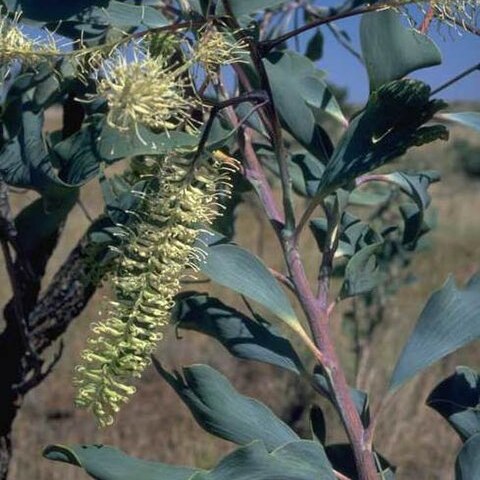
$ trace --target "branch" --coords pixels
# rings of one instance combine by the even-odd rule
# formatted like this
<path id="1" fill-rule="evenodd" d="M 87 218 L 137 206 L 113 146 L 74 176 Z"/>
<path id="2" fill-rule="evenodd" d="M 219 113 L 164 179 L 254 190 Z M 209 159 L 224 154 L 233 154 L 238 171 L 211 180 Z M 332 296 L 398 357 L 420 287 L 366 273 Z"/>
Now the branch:
<path id="1" fill-rule="evenodd" d="M 259 43 L 259 51 L 263 57 L 264 56 L 277 46 L 301 34 L 317 27 L 325 24 L 370 12 L 379 11 L 388 8 L 393 8 L 405 5 L 409 3 L 414 3 L 414 1 L 397 0 L 397 1 L 376 3 L 372 5 L 367 5 L 355 8 L 341 8 L 340 11 L 336 10 L 331 14 L 331 9 L 329 10 L 329 14 L 314 21 L 306 24 L 299 28 L 280 36 L 272 40 L 267 40 Z"/>

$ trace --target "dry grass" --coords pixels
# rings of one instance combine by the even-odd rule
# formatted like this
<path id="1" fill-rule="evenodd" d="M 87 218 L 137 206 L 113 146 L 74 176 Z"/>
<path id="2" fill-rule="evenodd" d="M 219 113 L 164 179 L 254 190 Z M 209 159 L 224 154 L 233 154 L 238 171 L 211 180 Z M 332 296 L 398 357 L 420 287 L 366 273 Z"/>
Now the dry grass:
<path id="1" fill-rule="evenodd" d="M 40 454 L 43 447 L 50 443 L 106 443 L 115 445 L 131 454 L 150 459 L 209 467 L 232 446 L 206 434 L 194 423 L 185 407 L 153 370 L 149 370 L 142 380 L 137 394 L 121 413 L 115 425 L 103 431 L 97 430 L 90 416 L 73 408 L 72 369 L 84 344 L 90 321 L 95 320 L 103 294 L 99 291 L 87 309 L 66 336 L 64 357 L 52 376 L 28 396 L 15 425 L 15 452 L 11 475 L 12 480 L 78 480 L 87 478 L 80 470 L 43 460 Z M 365 382 L 373 394 L 374 405 L 381 398 L 394 361 L 430 292 L 440 287 L 451 271 L 461 282 L 480 266 L 480 224 L 477 213 L 480 209 L 480 181 L 466 178 L 453 163 L 453 156 L 446 144 L 436 144 L 407 159 L 407 164 L 440 169 L 444 174 L 444 182 L 434 188 L 434 206 L 439 212 L 439 226 L 432 236 L 433 248 L 419 254 L 410 270 L 419 278 L 418 282 L 402 289 L 389 303 L 387 320 L 378 333 L 368 366 Z M 475 346 L 449 358 L 401 390 L 384 408 L 378 427 L 376 444 L 380 452 L 400 467 L 398 479 L 440 480 L 452 477 L 452 466 L 458 443 L 454 434 L 439 417 L 424 406 L 426 396 L 439 379 L 452 371 L 455 365 L 462 363 L 477 367 L 479 358 Z M 163 362 L 171 366 L 199 362 L 212 364 L 226 374 L 239 390 L 265 401 L 281 416 L 285 416 L 298 399 L 310 398 L 298 380 L 286 373 L 266 366 L 239 362 L 231 358 L 212 341 L 194 334 L 186 334 L 182 340 L 176 340 L 172 334 L 161 344 L 159 354 Z M 242 207 L 237 242 L 256 250 L 262 247 L 267 264 L 282 269 L 282 262 L 273 238 L 267 227 L 256 222 L 250 208 Z M 48 269 L 50 276 L 89 224 L 79 208 L 69 218 L 64 237 Z M 97 185 L 92 184 L 83 189 L 82 200 L 93 215 L 102 209 Z M 318 259 L 312 239 L 306 239 L 303 251 L 313 280 Z M 330 408 L 326 407 L 327 421 L 334 429 L 330 436 L 331 441 L 342 439 L 337 420 Z M 14 202 L 17 209 L 32 198 L 25 195 L 18 195 Z M 233 295 L 223 290 L 216 290 L 227 301 L 237 302 Z M 338 327 L 338 343 L 343 346 L 345 342 Z M 1 290 L 2 301 L 6 300 L 10 292 Z M 455 134 L 465 135 L 464 130 L 455 130 Z M 259 235 L 263 237 L 263 245 L 259 245 Z M 305 431 L 305 424 L 299 423 L 299 428 Z"/>

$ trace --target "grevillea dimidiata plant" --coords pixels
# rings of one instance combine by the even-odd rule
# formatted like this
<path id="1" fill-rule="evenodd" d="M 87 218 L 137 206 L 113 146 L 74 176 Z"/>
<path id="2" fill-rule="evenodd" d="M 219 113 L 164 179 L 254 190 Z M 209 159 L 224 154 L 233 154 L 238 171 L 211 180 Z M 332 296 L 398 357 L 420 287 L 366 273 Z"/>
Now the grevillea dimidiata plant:
<path id="1" fill-rule="evenodd" d="M 0 122 L 0 241 L 14 298 L 4 310 L 5 326 L 0 332 L 0 480 L 6 480 L 12 449 L 12 424 L 26 394 L 51 373 L 61 354 L 45 355 L 87 304 L 98 286 L 106 282 L 109 294 L 98 318 L 91 318 L 91 328 L 74 374 L 75 405 L 92 413 L 101 428 L 112 425 L 120 408 L 133 396 L 144 371 L 153 360 L 158 373 L 172 387 L 205 430 L 239 446 L 210 470 L 146 462 L 100 445 L 48 446 L 44 456 L 81 466 L 95 479 L 190 480 L 312 480 L 394 480 L 395 468 L 376 450 L 385 448 L 376 426 L 385 421 L 393 439 L 396 426 L 385 412 L 386 399 L 419 372 L 480 335 L 478 275 L 460 288 L 451 280 L 430 297 L 397 362 L 385 391 L 366 391 L 362 373 L 376 366 L 368 353 L 388 322 L 379 322 L 390 313 L 382 300 L 392 294 L 398 266 L 414 268 L 419 243 L 429 230 L 430 185 L 440 179 L 436 172 L 403 170 L 401 158 L 409 149 L 448 138 L 447 124 L 454 122 L 479 130 L 479 112 L 439 113 L 448 106 L 438 98 L 442 91 L 480 69 L 477 64 L 434 87 L 409 76 L 420 68 L 439 68 L 442 53 L 431 37 L 432 24 L 445 24 L 465 35 L 478 36 L 478 0 L 403 0 L 318 2 L 313 0 L 90 0 L 81 2 L 49 0 L 0 0 L 0 72 L 2 83 Z M 316 404 L 310 410 L 311 434 L 303 438 L 263 404 L 241 395 L 216 369 L 199 364 L 177 371 L 152 357 L 168 328 L 199 331 L 219 341 L 234 357 L 275 365 L 304 380 L 302 399 L 322 395 L 337 415 L 345 432 L 345 444 L 328 444 L 332 427 Z M 431 393 L 428 402 L 458 433 L 462 442 L 456 464 L 456 480 L 480 479 L 480 421 L 471 413 L 480 407 L 480 375 L 462 366 Z M 348 117 L 318 64 L 332 40 L 339 40 L 339 51 L 360 58 L 369 80 L 368 101 Z M 48 285 L 41 283 L 63 227 L 77 203 L 92 223 Z M 277 241 L 278 255 L 257 255 L 239 245 L 244 237 L 237 229 L 251 226 L 250 208 L 259 208 Z M 236 305 L 202 291 L 183 291 L 190 278 L 221 285 L 240 295 Z M 91 219 L 80 187 L 98 179 L 105 208 L 99 218 Z M 35 190 L 35 200 L 14 217 L 9 206 L 9 188 Z M 361 16 L 358 46 L 341 29 L 343 19 Z M 63 122 L 57 131 L 45 132 L 44 120 L 53 107 L 61 107 Z M 346 341 L 337 341 L 333 321 L 344 311 Z M 355 347 L 354 369 L 346 363 L 352 352 L 338 351 L 349 342 Z M 262 317 L 267 317 L 288 327 L 296 342 Z M 249 208 L 236 209 L 248 197 Z"/>

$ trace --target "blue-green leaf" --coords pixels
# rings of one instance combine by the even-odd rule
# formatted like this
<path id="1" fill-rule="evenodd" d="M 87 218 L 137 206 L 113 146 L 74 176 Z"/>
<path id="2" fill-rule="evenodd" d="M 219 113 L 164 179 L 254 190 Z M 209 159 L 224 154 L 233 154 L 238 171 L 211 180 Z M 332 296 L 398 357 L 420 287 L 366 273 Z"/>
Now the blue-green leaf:
<path id="1" fill-rule="evenodd" d="M 338 104 L 323 80 L 323 73 L 316 69 L 315 64 L 305 57 L 293 52 L 274 52 L 266 56 L 264 64 L 271 86 L 274 101 L 282 120 L 288 130 L 307 150 L 318 158 L 323 159 L 328 158 L 322 133 L 315 117 L 321 112 L 326 113 L 345 124 L 345 120 Z"/>
<path id="2" fill-rule="evenodd" d="M 47 459 L 70 464 L 84 469 L 89 475 L 97 480 L 129 480 L 133 479 L 150 480 L 187 480 L 200 470 L 191 468 L 171 465 L 138 459 L 127 455 L 119 450 L 108 446 L 100 445 L 77 445 L 73 446 L 51 445 L 44 450 L 43 454 Z"/>
<path id="3" fill-rule="evenodd" d="M 10 12 L 18 11 L 22 12 L 22 18 L 44 23 L 54 23 L 58 22 L 108 26 L 125 27 L 133 26 L 138 27 L 142 26 L 153 28 L 163 26 L 167 24 L 165 17 L 156 9 L 142 5 L 133 5 L 122 1 L 112 0 L 71 0 L 67 1 L 49 0 L 37 1 L 39 0 L 2 0 Z"/>
<path id="4" fill-rule="evenodd" d="M 424 126 L 436 112 L 445 106 L 444 102 L 430 99 L 430 88 L 421 82 L 413 80 L 402 80 L 389 83 L 372 94 L 364 111 L 356 116 L 338 144 L 327 166 L 320 183 L 318 195 L 323 197 L 337 189 L 347 185 L 356 178 L 381 166 L 404 153 L 413 146 L 420 146 L 438 139 L 448 140 L 448 132 L 445 127 L 438 125 Z"/>
<path id="5" fill-rule="evenodd" d="M 217 283 L 233 290 L 253 300 L 269 310 L 293 328 L 298 329 L 299 322 L 287 296 L 261 259 L 244 249 L 232 244 L 221 244 L 219 245 L 211 245 L 206 249 L 207 257 L 205 261 L 200 264 L 201 271 L 207 276 Z"/>
<path id="6" fill-rule="evenodd" d="M 305 480 L 316 478 L 323 480 L 334 480 L 335 477 L 329 462 L 321 445 L 317 442 L 304 440 L 290 443 L 270 453 L 261 442 L 255 442 L 245 447 L 238 449 L 226 457 L 211 471 L 207 473 L 197 473 L 192 480 Z"/>
<path id="7" fill-rule="evenodd" d="M 176 372 L 172 374 L 165 370 L 156 360 L 155 366 L 160 375 L 167 381 L 185 403 L 201 427 L 211 434 L 240 445 L 245 445 L 255 440 L 262 440 L 267 450 L 271 451 L 289 442 L 298 440 L 298 436 L 267 407 L 263 404 L 256 400 L 239 394 L 222 374 L 207 365 L 194 365 L 183 369 L 183 376 Z"/>
<path id="8" fill-rule="evenodd" d="M 271 364 L 289 370 L 298 374 L 305 370 L 302 363 L 290 342 L 285 338 L 271 325 L 258 317 L 254 320 L 217 299 L 204 294 L 185 294 L 180 297 L 172 314 L 172 320 L 179 328 L 196 331 L 210 336 L 216 339 L 233 355 L 241 359 L 254 360 Z"/>
<path id="9" fill-rule="evenodd" d="M 441 52 L 430 38 L 414 29 L 405 27 L 402 22 L 402 15 L 392 9 L 364 14 L 361 21 L 360 34 L 363 55 L 370 80 L 371 89 L 375 90 L 387 82 L 400 79 L 413 71 L 423 68 L 438 65 L 442 62 Z"/>
<path id="10" fill-rule="evenodd" d="M 421 371 L 447 355 L 466 345 L 472 341 L 480 338 L 480 285 L 479 276 L 474 276 L 464 289 L 459 289 L 452 278 L 448 280 L 441 290 L 434 293 L 423 310 L 417 323 L 397 363 L 390 382 L 390 388 L 394 390 Z"/>

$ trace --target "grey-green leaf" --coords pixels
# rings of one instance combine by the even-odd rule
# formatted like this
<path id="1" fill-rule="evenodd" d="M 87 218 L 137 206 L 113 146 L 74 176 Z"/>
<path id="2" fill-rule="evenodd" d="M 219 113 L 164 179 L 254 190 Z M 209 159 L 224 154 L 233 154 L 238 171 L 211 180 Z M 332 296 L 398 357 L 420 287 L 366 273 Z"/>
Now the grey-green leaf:
<path id="1" fill-rule="evenodd" d="M 393 80 L 397 80 L 418 69 L 438 65 L 442 62 L 441 52 L 429 37 L 412 28 L 407 28 L 402 22 L 403 16 L 392 9 L 364 14 L 361 21 L 360 34 L 362 50 L 372 90 L 376 89 L 382 85 Z"/>
<path id="2" fill-rule="evenodd" d="M 238 449 L 223 459 L 214 469 L 207 473 L 198 473 L 191 480 L 311 480 L 315 478 L 323 480 L 334 480 L 335 478 L 329 462 L 321 445 L 317 442 L 304 440 L 290 443 L 270 453 L 261 442 L 255 442 L 245 447 Z"/>
<path id="3" fill-rule="evenodd" d="M 424 126 L 434 114 L 445 106 L 443 102 L 430 99 L 430 88 L 422 82 L 407 79 L 388 83 L 372 94 L 364 111 L 356 116 L 336 147 L 321 179 L 317 195 L 323 198 L 338 188 L 346 186 L 354 179 L 383 165 L 389 161 L 404 154 L 410 147 L 423 145 L 438 139 L 448 140 L 448 132 L 445 127 L 440 125 Z"/>
<path id="4" fill-rule="evenodd" d="M 207 365 L 194 365 L 183 369 L 183 376 L 178 373 L 172 374 L 165 370 L 156 360 L 155 365 L 160 374 L 178 394 L 188 407 L 201 427 L 211 434 L 240 445 L 245 445 L 255 440 L 262 440 L 267 450 L 271 451 L 289 442 L 298 440 L 298 436 L 267 407 L 263 404 L 256 400 L 239 394 L 230 383 L 225 376 Z"/>
<path id="5" fill-rule="evenodd" d="M 374 243 L 376 244 L 366 246 L 353 255 L 346 267 L 344 281 L 338 298 L 342 299 L 366 293 L 374 289 L 380 281 L 381 277 L 378 267 L 375 254 L 380 250 L 382 243 Z"/>
<path id="6" fill-rule="evenodd" d="M 138 459 L 130 456 L 112 447 L 101 445 L 77 445 L 73 446 L 51 445 L 44 450 L 43 454 L 47 459 L 70 464 L 84 469 L 89 475 L 97 480 L 130 480 L 134 479 L 149 480 L 187 480 L 200 470 L 191 468 L 171 465 Z"/>
<path id="7" fill-rule="evenodd" d="M 480 279 L 478 275 L 473 277 L 464 289 L 459 289 L 452 278 L 448 279 L 443 288 L 432 295 L 423 310 L 417 323 L 397 363 L 390 382 L 390 388 L 395 389 L 424 369 L 451 353 L 473 341 L 480 338 Z"/>
<path id="8" fill-rule="evenodd" d="M 187 294 L 177 300 L 177 304 L 172 314 L 172 320 L 179 328 L 196 331 L 211 336 L 217 340 L 233 355 L 242 359 L 259 361 L 284 368 L 298 374 L 304 370 L 302 363 L 290 342 L 284 337 L 271 325 L 264 320 L 259 321 L 259 316 L 254 320 L 217 299 L 204 294 Z"/>
<path id="9" fill-rule="evenodd" d="M 244 249 L 232 244 L 210 245 L 206 250 L 207 256 L 205 261 L 200 264 L 201 271 L 207 276 L 217 283 L 233 290 L 255 301 L 269 310 L 285 322 L 294 328 L 298 325 L 298 320 L 287 296 L 263 262 L 256 256 Z"/>

